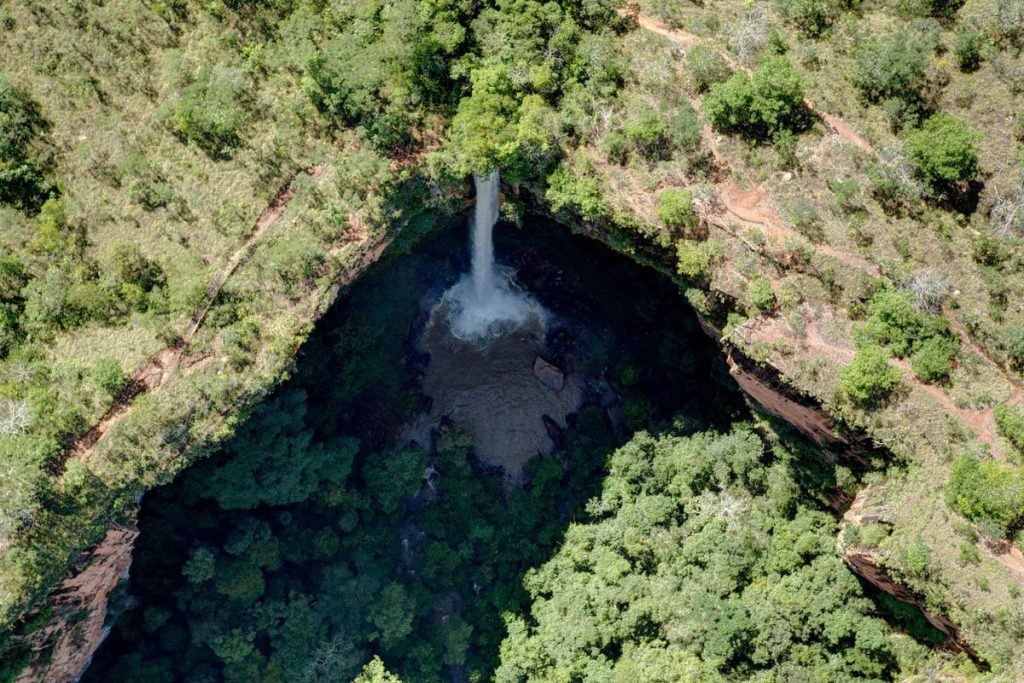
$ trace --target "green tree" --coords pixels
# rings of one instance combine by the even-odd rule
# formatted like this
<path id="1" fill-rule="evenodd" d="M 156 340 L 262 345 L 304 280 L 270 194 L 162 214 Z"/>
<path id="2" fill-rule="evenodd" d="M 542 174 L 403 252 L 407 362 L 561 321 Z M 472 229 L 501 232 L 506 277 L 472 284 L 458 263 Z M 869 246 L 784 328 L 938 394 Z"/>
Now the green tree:
<path id="1" fill-rule="evenodd" d="M 955 461 L 946 488 L 946 498 L 950 505 L 972 520 L 993 522 L 1005 528 L 1019 520 L 1024 509 L 1024 471 L 1019 467 L 1003 464 L 989 458 L 979 458 L 972 454 L 964 454 Z"/>
<path id="2" fill-rule="evenodd" d="M 841 389 L 844 395 L 855 402 L 865 406 L 872 406 L 885 399 L 899 384 L 901 377 L 900 371 L 888 363 L 888 355 L 883 348 L 875 346 L 866 346 L 859 349 L 855 357 L 841 372 Z"/>
<path id="3" fill-rule="evenodd" d="M 953 364 L 958 354 L 958 345 L 947 336 L 931 336 L 919 343 L 918 347 L 911 357 L 911 367 L 915 375 L 926 382 L 947 381 L 953 368 Z"/>
<path id="4" fill-rule="evenodd" d="M 323 482 L 342 482 L 349 474 L 357 445 L 354 440 L 345 438 L 322 444 L 312 444 L 312 434 L 303 424 L 307 408 L 305 391 L 289 388 L 262 403 L 239 431 L 226 450 L 229 455 L 199 486 L 203 492 L 227 509 L 250 509 L 264 503 L 274 505 L 298 502 L 307 499 Z"/>
<path id="5" fill-rule="evenodd" d="M 413 631 L 414 605 L 406 590 L 401 584 L 393 582 L 386 585 L 372 606 L 369 618 L 370 622 L 377 630 L 377 636 L 384 647 L 391 648 Z"/>
<path id="6" fill-rule="evenodd" d="M 691 230 L 697 226 L 698 219 L 694 209 L 692 192 L 688 189 L 670 189 L 662 190 L 659 196 L 657 212 L 659 217 L 664 225 L 673 230 Z"/>
<path id="7" fill-rule="evenodd" d="M 933 188 L 937 189 L 974 179 L 978 171 L 978 157 L 977 146 L 980 136 L 961 121 L 945 113 L 939 113 L 930 117 L 921 128 L 907 139 L 906 148 L 908 159 L 920 177 Z"/>
<path id="8" fill-rule="evenodd" d="M 912 33 L 901 31 L 868 41 L 855 53 L 856 67 L 851 77 L 854 84 L 868 102 L 884 104 L 895 129 L 901 128 L 905 122 L 915 122 L 925 106 L 924 97 L 929 59 L 933 46 L 927 37 Z"/>
<path id="9" fill-rule="evenodd" d="M 352 683 L 401 683 L 400 678 L 388 672 L 379 657 L 375 655 L 364 667 L 358 676 L 354 679 Z"/>
<path id="10" fill-rule="evenodd" d="M 0 73 L 0 203 L 9 203 L 27 212 L 33 212 L 42 204 L 50 190 L 44 176 L 38 156 L 32 149 L 33 144 L 45 129 L 46 124 L 38 107 L 24 90 L 15 87 L 6 75 Z"/>
<path id="11" fill-rule="evenodd" d="M 744 73 L 737 73 L 723 83 L 713 85 L 704 100 L 705 113 L 716 128 L 724 131 L 741 133 L 757 139 L 765 139 L 783 130 L 796 131 L 806 126 L 806 110 L 801 79 L 785 57 L 773 57 L 761 63 L 749 77 Z"/>

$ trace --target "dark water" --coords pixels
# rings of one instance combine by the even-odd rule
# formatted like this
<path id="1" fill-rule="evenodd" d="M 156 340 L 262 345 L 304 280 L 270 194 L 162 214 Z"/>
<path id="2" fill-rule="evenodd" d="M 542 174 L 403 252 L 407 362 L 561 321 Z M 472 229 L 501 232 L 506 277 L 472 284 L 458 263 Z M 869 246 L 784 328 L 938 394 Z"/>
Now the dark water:
<path id="1" fill-rule="evenodd" d="M 746 410 L 708 340 L 672 282 L 590 241 L 536 219 L 521 229 L 499 223 L 495 236 L 498 261 L 516 270 L 518 282 L 551 313 L 544 331 L 526 329 L 488 349 L 453 346 L 429 322 L 441 294 L 469 267 L 464 227 L 427 238 L 413 253 L 388 259 L 370 269 L 325 316 L 301 353 L 294 376 L 258 409 L 220 453 L 192 468 L 175 482 L 146 494 L 139 521 L 141 531 L 130 582 L 116 600 L 125 608 L 84 681 L 348 681 L 376 653 L 406 681 L 490 679 L 504 632 L 502 613 L 525 610 L 522 575 L 551 556 L 569 522 L 599 488 L 606 454 L 638 429 L 656 429 L 671 419 L 702 427 L 729 423 Z M 564 385 L 557 390 L 539 380 L 533 369 L 538 357 L 558 368 Z"/>

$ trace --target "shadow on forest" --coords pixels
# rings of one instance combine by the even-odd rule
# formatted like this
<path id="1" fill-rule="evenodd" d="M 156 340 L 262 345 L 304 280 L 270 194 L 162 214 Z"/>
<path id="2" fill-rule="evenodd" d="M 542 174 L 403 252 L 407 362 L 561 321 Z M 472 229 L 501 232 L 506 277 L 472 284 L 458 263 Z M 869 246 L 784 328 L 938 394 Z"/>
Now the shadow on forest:
<path id="1" fill-rule="evenodd" d="M 402 426 L 431 406 L 419 387 L 425 360 L 416 343 L 433 302 L 467 265 L 462 230 L 451 230 L 371 269 L 326 316 L 304 348 L 292 378 L 258 407 L 219 454 L 192 467 L 178 480 L 146 495 L 140 517 L 140 534 L 123 613 L 83 681 L 348 681 L 374 653 L 405 680 L 488 680 L 496 668 L 507 615 L 527 614 L 531 602 L 523 578 L 554 555 L 570 523 L 584 516 L 587 501 L 600 494 L 607 456 L 636 430 L 722 428 L 749 416 L 716 351 L 671 281 L 591 242 L 539 221 L 520 231 L 503 224 L 498 231 L 498 259 L 518 269 L 518 280 L 562 321 L 549 330 L 549 348 L 590 380 L 584 406 L 554 438 L 558 446 L 529 462 L 523 487 L 506 487 L 499 472 L 481 466 L 473 455 L 473 438 L 448 421 L 434 432 L 430 449 L 399 443 Z M 793 446 L 796 460 L 807 465 L 800 485 L 821 495 L 836 484 L 835 472 L 807 448 Z"/>

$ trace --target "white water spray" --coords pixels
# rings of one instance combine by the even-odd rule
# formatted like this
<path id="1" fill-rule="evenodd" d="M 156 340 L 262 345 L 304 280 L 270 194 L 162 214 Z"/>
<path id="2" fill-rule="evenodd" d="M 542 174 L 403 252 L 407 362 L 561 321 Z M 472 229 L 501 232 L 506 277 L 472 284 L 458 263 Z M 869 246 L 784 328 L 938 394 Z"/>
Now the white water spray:
<path id="1" fill-rule="evenodd" d="M 485 177 L 474 176 L 477 197 L 472 227 L 472 271 L 444 294 L 440 306 L 446 308 L 451 335 L 464 340 L 478 340 L 510 333 L 532 320 L 543 329 L 547 315 L 543 307 L 534 299 L 521 290 L 515 282 L 512 269 L 496 265 L 494 261 L 493 229 L 498 220 L 500 179 L 497 169 Z"/>
<path id="2" fill-rule="evenodd" d="M 476 296 L 479 301 L 488 301 L 493 297 L 495 289 L 494 276 L 493 227 L 497 222 L 499 215 L 499 201 L 500 181 L 499 172 L 495 170 L 485 179 L 479 176 L 474 177 L 476 199 L 472 238 L 472 275 Z"/>

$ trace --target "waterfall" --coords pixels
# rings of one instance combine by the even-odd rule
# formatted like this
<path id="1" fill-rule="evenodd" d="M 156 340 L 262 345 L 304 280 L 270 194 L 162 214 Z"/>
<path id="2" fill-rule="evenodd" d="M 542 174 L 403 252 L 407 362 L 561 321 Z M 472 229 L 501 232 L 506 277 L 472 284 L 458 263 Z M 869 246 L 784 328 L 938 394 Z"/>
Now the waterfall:
<path id="1" fill-rule="evenodd" d="M 474 182 L 477 196 L 474 215 L 471 221 L 471 271 L 444 294 L 439 307 L 443 308 L 452 336 L 465 340 L 480 340 L 507 334 L 532 321 L 543 330 L 547 317 L 545 309 L 532 297 L 522 291 L 515 281 L 513 269 L 495 264 L 493 241 L 493 231 L 499 217 L 500 176 L 497 169 L 485 176 L 474 176 Z"/>
<path id="2" fill-rule="evenodd" d="M 482 302 L 490 300 L 495 293 L 494 272 L 493 230 L 498 219 L 500 178 L 498 170 L 494 170 L 487 177 L 475 176 L 476 202 L 472 238 L 472 276 L 477 299 Z"/>

